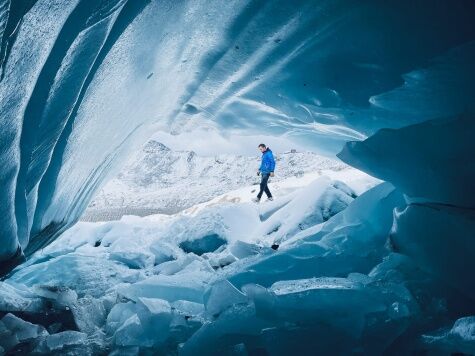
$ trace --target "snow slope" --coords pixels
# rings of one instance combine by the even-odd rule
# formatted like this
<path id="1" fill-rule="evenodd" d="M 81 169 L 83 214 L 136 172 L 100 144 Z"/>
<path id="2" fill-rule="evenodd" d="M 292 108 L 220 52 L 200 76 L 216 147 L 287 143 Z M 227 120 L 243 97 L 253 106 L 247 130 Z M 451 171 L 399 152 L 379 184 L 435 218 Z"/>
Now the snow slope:
<path id="1" fill-rule="evenodd" d="M 81 220 L 92 221 L 117 219 L 124 215 L 137 215 L 141 216 L 157 213 L 172 214 L 210 200 L 216 197 L 243 187 L 255 185 L 252 189 L 245 188 L 255 196 L 260 178 L 255 175 L 261 159 L 257 156 L 251 157 L 224 154 L 218 154 L 212 157 L 202 157 L 192 152 L 174 152 L 153 139 L 147 143 L 141 152 L 135 155 L 116 177 L 111 180 L 100 190 L 84 214 Z M 270 186 L 278 195 L 282 181 L 294 176 L 300 186 L 321 175 L 328 175 L 335 178 L 353 176 L 353 181 L 360 176 L 362 180 L 362 187 L 355 187 L 358 193 L 368 188 L 363 183 L 371 180 L 368 176 L 338 161 L 323 157 L 311 152 L 287 152 L 283 153 L 275 153 L 277 163 L 276 176 L 272 178 Z"/>

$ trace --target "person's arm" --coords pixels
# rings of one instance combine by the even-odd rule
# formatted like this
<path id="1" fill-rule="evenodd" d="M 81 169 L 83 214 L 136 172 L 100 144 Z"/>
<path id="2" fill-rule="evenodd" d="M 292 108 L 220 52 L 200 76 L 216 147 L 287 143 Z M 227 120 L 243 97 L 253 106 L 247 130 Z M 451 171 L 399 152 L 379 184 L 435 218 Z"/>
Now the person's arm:
<path id="1" fill-rule="evenodd" d="M 272 153 L 270 155 L 270 176 L 274 176 L 275 165 L 276 165 L 274 157 Z"/>

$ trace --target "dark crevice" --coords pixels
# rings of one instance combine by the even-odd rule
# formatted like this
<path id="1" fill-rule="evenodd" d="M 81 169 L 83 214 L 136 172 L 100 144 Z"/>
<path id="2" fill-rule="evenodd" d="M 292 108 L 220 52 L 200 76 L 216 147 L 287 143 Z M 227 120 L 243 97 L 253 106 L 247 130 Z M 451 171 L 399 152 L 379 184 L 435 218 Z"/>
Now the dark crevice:
<path id="1" fill-rule="evenodd" d="M 36 312 L 14 311 L 6 312 L 8 311 L 0 311 L 0 319 L 4 317 L 6 314 L 10 313 L 25 321 L 30 322 L 30 323 L 43 326 L 48 329 L 52 324 L 60 323 L 62 325 L 55 331 L 58 332 L 69 330 L 79 331 L 75 321 L 71 309 L 56 309 L 50 304 L 47 309 L 42 311 Z"/>
<path id="2" fill-rule="evenodd" d="M 220 247 L 226 244 L 227 241 L 218 235 L 216 234 L 210 234 L 194 240 L 187 240 L 180 243 L 179 246 L 184 252 L 189 253 L 193 253 L 199 256 L 205 253 L 217 251 L 216 250 Z"/>
<path id="3" fill-rule="evenodd" d="M 47 226 L 38 233 L 34 235 L 32 235 L 29 243 L 25 250 L 25 255 L 28 259 L 34 252 L 46 246 L 52 242 L 63 232 L 67 229 L 68 225 L 64 222 L 50 222 Z"/>
<path id="4" fill-rule="evenodd" d="M 22 250 L 20 246 L 19 246 L 15 254 L 9 259 L 7 261 L 3 261 L 0 265 L 0 281 L 8 277 L 8 273 L 26 260 Z"/>

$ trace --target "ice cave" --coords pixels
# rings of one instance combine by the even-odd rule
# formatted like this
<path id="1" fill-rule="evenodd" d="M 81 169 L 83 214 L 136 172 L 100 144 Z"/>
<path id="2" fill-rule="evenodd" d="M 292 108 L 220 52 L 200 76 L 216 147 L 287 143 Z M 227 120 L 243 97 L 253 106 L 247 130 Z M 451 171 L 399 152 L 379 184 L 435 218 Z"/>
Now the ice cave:
<path id="1" fill-rule="evenodd" d="M 469 0 L 0 0 L 0 355 L 475 355 L 475 1 Z M 256 146 L 263 140 L 273 149 L 277 169 L 269 184 L 275 200 L 258 203 L 251 201 L 259 187 L 256 171 L 261 158 Z"/>

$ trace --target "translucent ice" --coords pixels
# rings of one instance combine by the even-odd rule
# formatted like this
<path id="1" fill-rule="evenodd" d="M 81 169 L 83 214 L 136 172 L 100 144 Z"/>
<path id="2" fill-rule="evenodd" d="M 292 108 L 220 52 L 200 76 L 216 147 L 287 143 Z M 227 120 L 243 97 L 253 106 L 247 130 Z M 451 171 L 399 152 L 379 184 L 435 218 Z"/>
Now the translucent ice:
<path id="1" fill-rule="evenodd" d="M 353 142 L 348 144 L 338 156 L 344 161 L 377 177 L 390 182 L 416 201 L 427 201 L 474 208 L 475 198 L 475 185 L 466 183 L 475 179 L 475 164 L 471 154 L 475 151 L 475 121 L 471 115 L 463 115 L 455 118 L 430 121 L 395 130 L 381 130 L 373 136 L 362 142 Z"/>
<path id="2" fill-rule="evenodd" d="M 36 325 L 29 322 L 23 320 L 8 312 L 0 321 L 0 334 L 2 337 L 0 343 L 1 346 L 6 349 L 10 349 L 17 344 L 25 342 L 30 342 L 37 338 L 41 336 L 46 336 L 49 334 L 44 327 L 40 325 Z"/>
<path id="3" fill-rule="evenodd" d="M 217 315 L 221 312 L 234 304 L 244 303 L 248 302 L 246 296 L 233 286 L 229 281 L 225 280 L 221 280 L 213 284 L 206 292 L 204 296 L 204 301 L 207 313 L 213 316 Z"/>
<path id="4" fill-rule="evenodd" d="M 87 334 L 75 331 L 65 331 L 56 334 L 50 335 L 45 339 L 45 343 L 48 350 L 50 352 L 58 351 L 73 345 L 79 346 L 84 344 L 86 340 Z"/>
<path id="5" fill-rule="evenodd" d="M 422 336 L 422 342 L 426 348 L 435 353 L 458 354 L 456 353 L 471 354 L 475 353 L 475 316 L 469 316 L 456 320 L 451 328 L 445 328 L 433 333 L 427 334 Z"/>
<path id="6" fill-rule="evenodd" d="M 250 259 L 233 268 L 234 264 L 226 272 L 231 283 L 239 287 L 248 283 L 258 283 L 267 287 L 280 279 L 293 279 L 306 278 L 314 276 L 344 276 L 351 272 L 367 272 L 380 260 L 385 253 L 384 246 L 389 235 L 393 220 L 393 208 L 405 204 L 401 194 L 388 183 L 384 183 L 370 190 L 357 198 L 344 210 L 326 222 L 315 231 L 311 228 L 298 234 L 284 244 L 275 252 L 265 251 L 256 259 Z"/>

